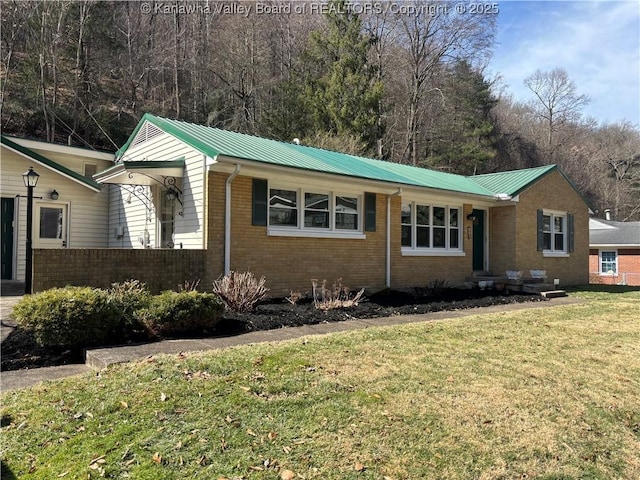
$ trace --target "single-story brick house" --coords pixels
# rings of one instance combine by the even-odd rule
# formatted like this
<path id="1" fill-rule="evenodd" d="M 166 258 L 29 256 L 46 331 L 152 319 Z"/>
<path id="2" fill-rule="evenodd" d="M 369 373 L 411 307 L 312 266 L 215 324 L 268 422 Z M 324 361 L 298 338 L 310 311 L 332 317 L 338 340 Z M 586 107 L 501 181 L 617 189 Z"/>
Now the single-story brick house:
<path id="1" fill-rule="evenodd" d="M 191 249 L 205 251 L 203 285 L 231 270 L 250 270 L 266 277 L 272 295 L 286 295 L 292 290 L 308 291 L 312 279 L 332 281 L 339 278 L 351 288 L 367 287 L 372 289 L 424 285 L 433 280 L 446 280 L 451 284 L 461 284 L 474 271 L 490 271 L 501 276 L 508 270 L 543 270 L 563 286 L 588 283 L 588 206 L 557 165 L 475 176 L 463 176 L 355 156 L 206 127 L 146 114 L 116 157 L 115 165 L 93 176 L 98 183 L 109 184 L 108 247 L 131 249 Z"/>
<path id="2" fill-rule="evenodd" d="M 33 214 L 33 248 L 38 249 L 108 247 L 107 237 L 108 191 L 91 178 L 94 174 L 113 165 L 114 154 L 82 148 L 2 135 L 0 145 L 2 174 L 1 185 L 2 279 L 24 281 L 25 277 L 26 224 L 27 212 L 27 192 L 22 176 L 31 166 L 40 177 L 34 191 Z"/>
<path id="3" fill-rule="evenodd" d="M 621 222 L 609 220 L 591 218 L 589 222 L 590 250 L 589 262 L 590 282 L 602 284 L 640 286 L 640 222 Z"/>

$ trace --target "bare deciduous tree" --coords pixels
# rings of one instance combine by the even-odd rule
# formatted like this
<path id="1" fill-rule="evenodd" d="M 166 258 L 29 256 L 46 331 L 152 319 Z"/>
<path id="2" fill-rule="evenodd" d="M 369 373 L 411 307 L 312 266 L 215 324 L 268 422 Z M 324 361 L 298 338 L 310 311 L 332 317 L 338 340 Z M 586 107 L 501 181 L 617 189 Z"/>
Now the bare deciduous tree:
<path id="1" fill-rule="evenodd" d="M 546 123 L 547 136 L 547 146 L 551 153 L 554 143 L 554 133 L 560 125 L 573 121 L 577 121 L 580 117 L 582 108 L 589 103 L 589 96 L 576 93 L 576 85 L 569 77 L 568 73 L 562 68 L 556 68 L 547 72 L 538 70 L 524 80 L 525 85 L 533 92 L 537 100 L 531 104 L 537 116 Z"/>

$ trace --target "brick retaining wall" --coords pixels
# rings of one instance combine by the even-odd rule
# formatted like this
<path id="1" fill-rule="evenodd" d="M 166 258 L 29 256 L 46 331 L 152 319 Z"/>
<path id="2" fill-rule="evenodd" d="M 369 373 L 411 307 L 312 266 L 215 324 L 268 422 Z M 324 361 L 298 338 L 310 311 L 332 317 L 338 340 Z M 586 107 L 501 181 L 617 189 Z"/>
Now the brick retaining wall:
<path id="1" fill-rule="evenodd" d="M 200 290 L 210 290 L 210 285 L 205 284 L 205 272 L 206 250 L 140 249 L 34 249 L 33 260 L 33 291 L 36 292 L 55 287 L 62 287 L 68 285 L 84 285 L 96 287 L 107 287 L 114 282 L 121 282 L 128 279 L 136 279 L 146 283 L 149 289 L 154 293 L 164 290 L 176 290 L 178 286 L 186 281 L 193 281 L 201 279 Z"/>

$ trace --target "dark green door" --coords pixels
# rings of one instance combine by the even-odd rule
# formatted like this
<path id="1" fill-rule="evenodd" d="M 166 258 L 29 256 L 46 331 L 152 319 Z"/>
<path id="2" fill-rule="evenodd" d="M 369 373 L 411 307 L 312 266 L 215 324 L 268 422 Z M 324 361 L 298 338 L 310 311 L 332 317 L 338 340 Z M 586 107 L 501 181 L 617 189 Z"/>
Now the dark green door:
<path id="1" fill-rule="evenodd" d="M 1 201 L 1 279 L 12 279 L 13 277 L 12 267 L 13 261 L 13 229 L 14 207 L 14 198 L 2 198 Z"/>
<path id="2" fill-rule="evenodd" d="M 483 271 L 485 267 L 485 210 L 478 210 L 474 209 L 472 214 L 476 217 L 473 223 L 473 271 Z"/>

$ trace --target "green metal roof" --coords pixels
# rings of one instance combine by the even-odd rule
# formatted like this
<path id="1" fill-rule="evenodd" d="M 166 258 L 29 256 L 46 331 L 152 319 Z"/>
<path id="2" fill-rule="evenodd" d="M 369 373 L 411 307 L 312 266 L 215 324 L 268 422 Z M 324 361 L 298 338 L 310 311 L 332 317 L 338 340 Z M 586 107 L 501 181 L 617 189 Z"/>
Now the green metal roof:
<path id="1" fill-rule="evenodd" d="M 22 146 L 10 140 L 4 136 L 0 136 L 1 143 L 12 149 L 13 149 L 52 169 L 57 171 L 62 174 L 68 176 L 90 188 L 98 191 L 102 189 L 102 185 L 54 161 L 49 159 L 30 149 Z"/>
<path id="2" fill-rule="evenodd" d="M 530 185 L 549 173 L 557 169 L 556 165 L 543 166 L 526 169 L 478 175 L 470 177 L 477 183 L 488 189 L 495 194 L 503 193 L 514 196 L 526 189 Z"/>
<path id="3" fill-rule="evenodd" d="M 387 182 L 397 184 L 431 188 L 484 196 L 492 196 L 491 192 L 467 177 L 341 153 L 268 139 L 159 117 L 149 114 L 145 114 L 125 145 L 117 153 L 117 157 L 122 157 L 144 123 L 148 122 L 179 139 L 186 144 L 206 155 L 215 157 L 219 155 L 292 168 Z"/>
<path id="4" fill-rule="evenodd" d="M 219 155 L 293 168 L 405 185 L 431 188 L 461 193 L 492 197 L 498 194 L 516 195 L 538 179 L 556 168 L 554 165 L 522 170 L 475 176 L 464 176 L 405 165 L 268 139 L 159 117 L 147 113 L 143 117 L 125 145 L 116 154 L 118 158 L 122 157 L 133 140 L 146 122 L 152 124 L 200 152 L 213 158 Z"/>

